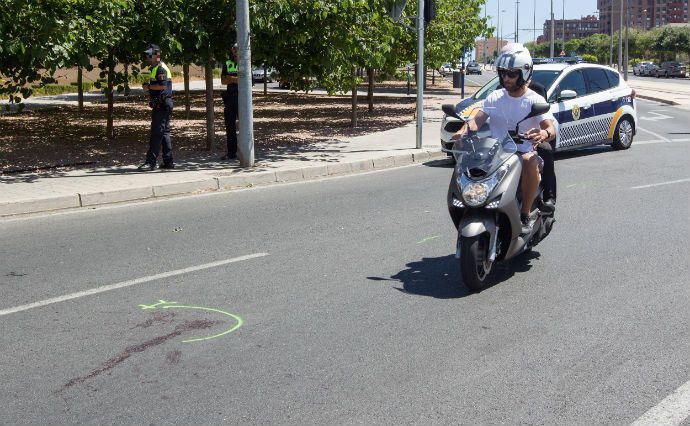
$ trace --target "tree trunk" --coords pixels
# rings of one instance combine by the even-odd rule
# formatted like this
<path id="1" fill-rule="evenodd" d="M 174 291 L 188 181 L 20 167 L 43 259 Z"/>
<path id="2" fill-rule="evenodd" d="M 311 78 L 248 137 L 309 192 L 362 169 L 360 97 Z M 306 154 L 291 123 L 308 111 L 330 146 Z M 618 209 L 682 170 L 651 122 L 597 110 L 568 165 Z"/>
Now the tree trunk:
<path id="1" fill-rule="evenodd" d="M 125 64 L 124 67 L 125 80 L 124 85 L 124 96 L 129 96 L 130 92 L 129 79 L 129 64 Z"/>
<path id="2" fill-rule="evenodd" d="M 111 50 L 108 59 L 107 91 L 106 93 L 107 101 L 107 114 L 106 137 L 111 140 L 115 140 L 114 121 L 114 99 L 113 88 L 115 60 Z"/>
<path id="3" fill-rule="evenodd" d="M 184 64 L 183 67 L 184 87 L 185 101 L 185 117 L 188 121 L 190 114 L 190 74 L 189 64 Z"/>
<path id="4" fill-rule="evenodd" d="M 265 64 L 263 70 L 264 70 L 263 87 L 264 85 L 263 94 L 266 95 L 267 95 L 267 67 Z"/>
<path id="5" fill-rule="evenodd" d="M 213 62 L 212 58 L 208 58 L 205 65 L 205 75 L 206 97 L 206 147 L 209 152 L 214 152 L 215 148 L 214 139 L 215 134 L 214 117 L 213 94 Z"/>
<path id="6" fill-rule="evenodd" d="M 367 69 L 368 79 L 368 108 L 369 112 L 373 112 L 374 108 L 373 98 L 374 94 L 374 70 L 373 68 L 369 68 Z"/>
<path id="7" fill-rule="evenodd" d="M 82 67 L 78 67 L 77 79 L 78 91 L 78 110 L 79 112 L 83 112 L 84 108 L 84 104 L 83 83 L 83 71 Z"/>
<path id="8" fill-rule="evenodd" d="M 432 68 L 432 86 L 436 85 L 435 84 L 435 70 L 436 69 Z"/>
<path id="9" fill-rule="evenodd" d="M 353 79 L 352 90 L 352 104 L 351 125 L 352 129 L 357 127 L 357 86 L 355 82 L 357 75 L 357 69 L 354 67 L 352 67 L 352 75 Z"/>

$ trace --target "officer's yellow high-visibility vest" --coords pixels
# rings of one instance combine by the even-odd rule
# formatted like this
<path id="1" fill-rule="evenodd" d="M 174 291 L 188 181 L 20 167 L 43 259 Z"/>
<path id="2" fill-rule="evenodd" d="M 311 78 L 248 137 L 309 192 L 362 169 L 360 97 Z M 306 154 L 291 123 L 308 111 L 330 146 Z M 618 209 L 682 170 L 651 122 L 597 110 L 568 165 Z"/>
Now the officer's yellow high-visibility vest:
<path id="1" fill-rule="evenodd" d="M 162 62 L 159 63 L 159 64 L 154 67 L 151 71 L 150 78 L 152 80 L 156 80 L 157 71 L 159 66 L 162 66 L 163 68 L 166 72 L 166 76 L 168 80 L 171 80 L 172 76 L 171 72 L 167 65 Z"/>
<path id="2" fill-rule="evenodd" d="M 226 69 L 228 73 L 237 73 L 238 71 L 237 64 L 233 61 L 229 59 L 227 60 L 226 61 Z"/>

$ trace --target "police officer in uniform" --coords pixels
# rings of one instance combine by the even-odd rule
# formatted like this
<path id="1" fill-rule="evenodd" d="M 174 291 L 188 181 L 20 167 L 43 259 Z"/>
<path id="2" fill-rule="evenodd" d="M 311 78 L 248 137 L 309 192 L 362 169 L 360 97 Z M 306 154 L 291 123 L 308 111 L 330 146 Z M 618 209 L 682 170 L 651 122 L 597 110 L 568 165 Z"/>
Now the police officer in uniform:
<path id="1" fill-rule="evenodd" d="M 236 119 L 238 119 L 238 107 L 239 103 L 238 96 L 238 46 L 236 42 L 232 48 L 232 58 L 227 60 L 223 64 L 221 74 L 221 83 L 227 86 L 226 91 L 221 95 L 224 103 L 224 119 L 227 136 L 227 154 L 220 158 L 223 160 L 232 160 L 237 158 L 237 151 L 238 147 L 236 130 Z"/>
<path id="2" fill-rule="evenodd" d="M 143 84 L 143 90 L 151 95 L 149 105 L 152 109 L 151 131 L 149 149 L 147 153 L 145 162 L 138 169 L 142 171 L 151 171 L 155 169 L 157 164 L 157 158 L 162 148 L 163 163 L 160 168 L 173 169 L 174 167 L 170 134 L 170 119 L 173 108 L 171 72 L 167 65 L 161 61 L 161 48 L 154 44 L 150 44 L 145 52 L 147 62 L 151 69 L 149 82 Z"/>

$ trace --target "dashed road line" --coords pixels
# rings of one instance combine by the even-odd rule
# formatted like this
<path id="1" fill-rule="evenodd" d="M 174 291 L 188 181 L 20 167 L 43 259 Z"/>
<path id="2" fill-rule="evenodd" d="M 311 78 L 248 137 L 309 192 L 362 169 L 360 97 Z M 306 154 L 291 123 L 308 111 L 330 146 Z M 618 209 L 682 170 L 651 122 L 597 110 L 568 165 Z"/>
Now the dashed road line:
<path id="1" fill-rule="evenodd" d="M 267 256 L 270 254 L 266 253 L 256 253 L 247 255 L 223 260 L 204 264 L 162 273 L 94 288 L 92 289 L 61 296 L 48 299 L 28 304 L 0 310 L 0 316 L 7 315 L 49 305 L 83 297 L 97 294 L 113 290 L 132 286 L 157 280 L 225 265 L 246 260 Z"/>
<path id="2" fill-rule="evenodd" d="M 649 188 L 653 187 L 666 185 L 679 183 L 690 182 L 690 178 L 686 178 L 688 179 L 683 179 L 671 181 L 664 182 L 653 184 L 631 187 L 631 189 L 640 189 Z"/>
<path id="3" fill-rule="evenodd" d="M 631 426 L 675 426 L 679 425 L 690 416 L 690 380 L 674 391 L 674 392 L 648 411 L 634 422 Z"/>

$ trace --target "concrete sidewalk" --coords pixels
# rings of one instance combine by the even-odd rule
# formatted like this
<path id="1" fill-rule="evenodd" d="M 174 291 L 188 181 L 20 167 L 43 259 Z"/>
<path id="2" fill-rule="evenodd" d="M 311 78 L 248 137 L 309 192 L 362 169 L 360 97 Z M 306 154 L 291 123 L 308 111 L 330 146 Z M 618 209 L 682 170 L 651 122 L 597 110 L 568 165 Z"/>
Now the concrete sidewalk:
<path id="1" fill-rule="evenodd" d="M 170 171 L 138 172 L 135 166 L 74 170 L 70 171 L 53 170 L 46 172 L 0 176 L 0 217 L 57 210 L 87 208 L 105 204 L 216 191 L 223 191 L 281 182 L 299 181 L 387 168 L 445 158 L 446 154 L 440 151 L 439 130 L 442 115 L 440 104 L 460 102 L 459 94 L 430 94 L 425 96 L 423 148 L 416 150 L 416 126 L 414 121 L 402 127 L 372 134 L 299 147 L 286 152 L 269 152 L 259 157 L 253 169 L 241 169 L 237 162 L 221 162 L 215 157 L 201 155 L 193 160 L 178 164 L 176 169 Z M 690 81 L 675 81 L 671 90 L 661 82 L 645 81 L 641 82 L 631 81 L 631 86 L 637 91 L 638 97 L 667 103 L 690 109 Z"/>
<path id="2" fill-rule="evenodd" d="M 45 172 L 0 176 L 0 217 L 67 209 L 89 208 L 105 204 L 235 189 L 275 183 L 316 179 L 331 176 L 376 170 L 445 158 L 446 154 L 440 151 L 439 130 L 442 115 L 440 104 L 460 101 L 459 95 L 430 95 L 425 97 L 423 149 L 416 149 L 416 126 L 414 121 L 402 127 L 372 134 L 299 147 L 286 152 L 272 152 L 258 158 L 254 169 L 241 169 L 237 161 L 231 163 L 218 161 L 216 156 L 199 156 L 195 160 L 177 164 L 174 170 L 157 170 L 153 172 L 139 172 L 135 166 L 74 170 L 68 171 L 53 170 Z"/>

